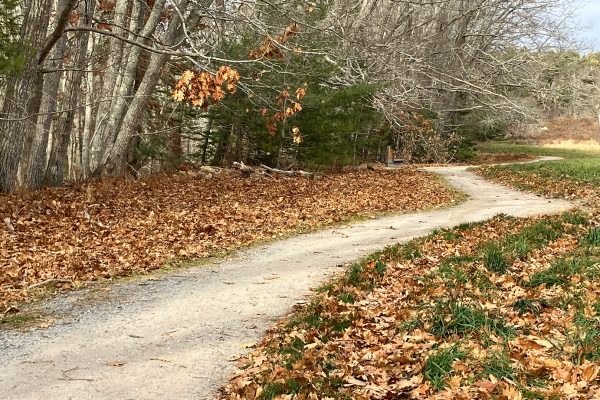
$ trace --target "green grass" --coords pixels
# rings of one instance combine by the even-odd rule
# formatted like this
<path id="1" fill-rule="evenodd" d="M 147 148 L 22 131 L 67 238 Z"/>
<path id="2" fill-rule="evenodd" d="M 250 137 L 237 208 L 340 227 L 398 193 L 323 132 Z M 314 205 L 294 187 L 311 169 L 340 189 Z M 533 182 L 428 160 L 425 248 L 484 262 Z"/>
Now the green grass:
<path id="1" fill-rule="evenodd" d="M 498 274 L 502 274 L 506 273 L 509 267 L 509 263 L 505 256 L 501 245 L 497 241 L 492 241 L 487 244 L 484 250 L 483 255 L 484 266 L 491 272 Z"/>
<path id="2" fill-rule="evenodd" d="M 588 217 L 586 214 L 579 210 L 574 210 L 576 211 L 567 212 L 562 215 L 562 220 L 566 223 L 574 225 L 584 225 L 588 223 Z"/>
<path id="3" fill-rule="evenodd" d="M 453 365 L 455 361 L 466 359 L 467 354 L 458 347 L 458 345 L 453 346 L 442 350 L 430 356 L 423 367 L 423 374 L 425 378 L 430 381 L 433 387 L 437 390 L 441 390 L 446 386 L 445 381 L 447 377 L 449 377 L 453 370 Z"/>
<path id="4" fill-rule="evenodd" d="M 493 177 L 504 170 L 521 177 L 533 176 L 549 183 L 566 181 L 572 184 L 600 185 L 600 152 L 563 149 L 553 149 L 507 143 L 485 143 L 478 146 L 480 151 L 494 153 L 512 153 L 527 154 L 539 156 L 556 156 L 565 158 L 565 160 L 496 166 L 491 167 L 485 171 L 485 175 Z M 527 184 L 521 183 L 516 185 L 522 189 L 539 191 L 545 188 L 537 188 Z"/>
<path id="5" fill-rule="evenodd" d="M 411 241 L 402 247 L 401 252 L 401 256 L 406 260 L 413 260 L 421 257 L 422 256 L 421 249 L 417 241 Z"/>
<path id="6" fill-rule="evenodd" d="M 339 295 L 338 298 L 341 303 L 349 304 L 353 304 L 356 300 L 354 295 L 350 293 L 343 293 Z"/>
<path id="7" fill-rule="evenodd" d="M 585 256 L 573 256 L 575 257 L 557 260 L 547 269 L 536 273 L 531 276 L 529 280 L 528 286 L 533 287 L 544 285 L 547 287 L 556 286 L 564 286 L 569 285 L 571 278 L 576 275 L 580 275 L 584 278 L 591 279 L 597 278 L 600 274 L 600 269 L 598 265 L 598 260 L 594 258 Z"/>
<path id="8" fill-rule="evenodd" d="M 520 313 L 518 314 L 524 315 L 530 313 L 536 316 L 540 314 L 545 303 L 536 299 L 532 299 L 524 298 L 516 301 L 513 305 L 513 309 Z"/>
<path id="9" fill-rule="evenodd" d="M 494 334 L 503 338 L 507 338 L 513 335 L 514 329 L 506 325 L 503 319 L 491 317 L 482 309 L 473 305 L 465 304 L 453 301 L 438 301 L 433 308 L 432 313 L 432 325 L 430 329 L 430 333 L 438 337 L 448 337 L 454 335 L 463 336 L 473 334 Z"/>
<path id="10" fill-rule="evenodd" d="M 589 230 L 589 231 L 585 238 L 585 242 L 590 245 L 593 246 L 600 246 L 600 227 L 594 227 Z"/>
<path id="11" fill-rule="evenodd" d="M 589 318 L 579 314 L 576 319 L 575 330 L 572 336 L 572 343 L 574 347 L 573 360 L 575 363 L 580 364 L 585 360 L 594 361 L 600 361 L 600 321 L 596 318 Z"/>
<path id="12" fill-rule="evenodd" d="M 535 175 L 543 179 L 553 181 L 567 180 L 579 183 L 596 184 L 600 184 L 600 158 L 587 158 L 585 159 L 570 159 L 555 161 L 551 161 L 523 164 L 517 164 L 491 167 L 491 170 L 500 169 L 506 170 L 522 174 Z"/>
<path id="13" fill-rule="evenodd" d="M 499 380 L 501 380 L 506 378 L 512 380 L 516 380 L 516 372 L 508 355 L 504 353 L 493 352 L 488 355 L 484 361 L 483 365 L 482 378 L 484 379 L 488 379 L 490 374 Z"/>
<path id="14" fill-rule="evenodd" d="M 423 321 L 420 319 L 414 318 L 405 321 L 399 324 L 398 323 L 397 330 L 399 332 L 403 332 L 408 333 L 412 332 L 417 329 L 423 328 Z"/>

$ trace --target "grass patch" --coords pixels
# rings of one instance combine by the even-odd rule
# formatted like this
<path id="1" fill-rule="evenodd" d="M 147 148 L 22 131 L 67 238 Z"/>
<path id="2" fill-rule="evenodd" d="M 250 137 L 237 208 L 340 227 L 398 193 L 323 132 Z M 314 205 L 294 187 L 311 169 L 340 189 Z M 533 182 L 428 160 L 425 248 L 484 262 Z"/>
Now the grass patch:
<path id="1" fill-rule="evenodd" d="M 39 313 L 35 312 L 22 312 L 12 315 L 4 315 L 0 314 L 0 329 L 28 329 L 36 326 L 45 319 L 43 315 Z"/>
<path id="2" fill-rule="evenodd" d="M 361 285 L 363 281 L 363 265 L 360 263 L 356 263 L 352 264 L 346 275 L 346 279 L 348 283 L 356 287 Z"/>
<path id="3" fill-rule="evenodd" d="M 506 273 L 509 267 L 509 263 L 507 259 L 504 254 L 502 247 L 497 241 L 493 241 L 488 243 L 484 249 L 483 254 L 483 258 L 484 266 L 491 272 L 498 274 L 502 274 Z"/>
<path id="4" fill-rule="evenodd" d="M 593 246 L 600 246 L 600 227 L 594 227 L 590 229 L 585 238 L 585 242 L 590 245 Z"/>
<path id="5" fill-rule="evenodd" d="M 575 318 L 575 330 L 572 337 L 572 343 L 574 347 L 573 361 L 578 364 L 581 364 L 584 360 L 595 361 L 600 361 L 600 321 L 596 318 L 590 318 L 580 314 Z"/>
<path id="6" fill-rule="evenodd" d="M 493 352 L 488 355 L 484 361 L 483 366 L 483 370 L 481 376 L 483 379 L 487 379 L 491 375 L 500 380 L 505 379 L 516 380 L 516 372 L 512 365 L 511 360 L 507 354 L 498 352 Z"/>
<path id="7" fill-rule="evenodd" d="M 507 144 L 491 144 L 481 146 L 486 151 L 504 151 L 537 155 L 559 156 L 566 159 L 554 161 L 482 167 L 478 171 L 485 177 L 500 181 L 516 188 L 535 192 L 554 197 L 565 197 L 569 199 L 576 197 L 592 204 L 597 204 L 600 193 L 600 152 L 559 149 L 553 149 Z"/>
<path id="8" fill-rule="evenodd" d="M 338 298 L 341 303 L 349 304 L 353 304 L 356 300 L 354 295 L 350 293 L 343 293 L 339 295 Z"/>
<path id="9" fill-rule="evenodd" d="M 453 370 L 453 366 L 454 362 L 466 359 L 467 353 L 461 350 L 457 344 L 453 346 L 430 355 L 423 368 L 423 374 L 426 379 L 431 382 L 432 386 L 438 391 L 443 389 L 446 385 L 445 380 L 449 377 Z"/>
<path id="10" fill-rule="evenodd" d="M 403 322 L 397 326 L 397 331 L 400 332 L 410 333 L 417 329 L 423 328 L 424 325 L 422 320 L 417 318 L 413 318 Z"/>
<path id="11" fill-rule="evenodd" d="M 570 284 L 571 278 L 576 275 L 580 275 L 584 278 L 591 279 L 598 277 L 599 273 L 598 261 L 590 257 L 582 256 L 575 256 L 569 258 L 561 259 L 556 261 L 547 269 L 534 274 L 529 278 L 528 286 L 533 287 L 544 285 L 548 287 Z"/>
<path id="12" fill-rule="evenodd" d="M 485 335 L 494 334 L 505 339 L 511 337 L 514 333 L 514 329 L 506 325 L 505 321 L 501 318 L 496 318 L 490 317 L 482 308 L 453 301 L 441 301 L 436 303 L 432 311 L 432 325 L 429 332 L 437 337 L 445 338 L 454 335 L 463 336 L 473 334 L 483 334 Z"/>
<path id="13" fill-rule="evenodd" d="M 515 172 L 524 175 L 528 175 L 535 174 L 537 177 L 547 181 L 561 181 L 565 180 L 572 181 L 579 183 L 586 183 L 595 185 L 600 184 L 600 158 L 591 158 L 589 159 L 572 159 L 524 164 L 518 164 L 492 167 L 491 170 L 500 169 Z"/>
<path id="14" fill-rule="evenodd" d="M 583 212 L 579 210 L 575 210 L 575 211 L 566 212 L 562 214 L 562 220 L 566 223 L 568 223 L 574 225 L 584 225 L 588 223 L 588 216 Z"/>
<path id="15" fill-rule="evenodd" d="M 538 316 L 542 312 L 543 307 L 547 305 L 545 302 L 535 299 L 524 298 L 520 299 L 513 303 L 513 309 L 519 313 L 520 315 L 524 315 L 528 313 Z"/>
<path id="16" fill-rule="evenodd" d="M 403 246 L 401 250 L 401 255 L 403 259 L 408 260 L 413 260 L 422 257 L 421 248 L 418 242 L 416 241 L 412 241 Z"/>

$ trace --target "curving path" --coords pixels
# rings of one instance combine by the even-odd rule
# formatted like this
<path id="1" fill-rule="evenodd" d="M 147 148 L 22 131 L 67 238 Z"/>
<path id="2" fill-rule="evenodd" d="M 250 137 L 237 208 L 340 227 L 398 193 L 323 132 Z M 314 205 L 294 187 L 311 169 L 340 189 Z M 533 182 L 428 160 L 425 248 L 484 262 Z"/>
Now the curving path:
<path id="1" fill-rule="evenodd" d="M 571 203 L 519 192 L 486 181 L 462 167 L 433 167 L 427 169 L 443 176 L 450 184 L 468 195 L 468 200 L 453 208 L 372 220 L 341 228 L 302 235 L 243 251 L 226 261 L 169 275 L 164 278 L 112 285 L 109 290 L 82 290 L 51 300 L 45 307 L 54 314 L 65 315 L 49 328 L 23 333 L 0 331 L 0 398 L 7 399 L 211 399 L 233 370 L 233 360 L 245 352 L 245 346 L 260 339 L 273 320 L 285 313 L 341 265 L 388 245 L 425 235 L 434 229 L 483 220 L 500 213 L 522 217 L 545 213 L 555 213 L 572 207 Z"/>

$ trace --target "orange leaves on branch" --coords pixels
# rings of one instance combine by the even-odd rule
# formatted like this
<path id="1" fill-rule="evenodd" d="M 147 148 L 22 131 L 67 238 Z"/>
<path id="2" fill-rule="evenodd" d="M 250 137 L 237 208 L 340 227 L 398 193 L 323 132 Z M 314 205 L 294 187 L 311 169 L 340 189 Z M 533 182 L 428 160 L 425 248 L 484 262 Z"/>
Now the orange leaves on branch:
<path id="1" fill-rule="evenodd" d="M 276 103 L 279 108 L 279 111 L 275 112 L 272 117 L 268 118 L 266 123 L 267 129 L 270 135 L 273 136 L 277 133 L 278 124 L 285 124 L 288 119 L 293 117 L 303 109 L 302 105 L 299 101 L 306 95 L 306 86 L 295 89 L 296 100 L 293 99 L 288 89 L 284 89 L 276 98 Z M 300 144 L 303 140 L 300 131 L 298 127 L 292 127 L 293 140 L 295 144 Z M 261 110 L 261 114 L 263 117 L 267 117 L 269 113 L 266 108 Z"/>
<path id="2" fill-rule="evenodd" d="M 293 135 L 293 139 L 294 143 L 298 144 L 302 143 L 303 139 L 300 133 L 300 131 L 298 127 L 294 127 L 292 130 Z"/>
<path id="3" fill-rule="evenodd" d="M 228 66 L 221 66 L 216 74 L 206 71 L 194 71 L 188 70 L 184 72 L 176 85 L 172 96 L 174 100 L 180 102 L 186 100 L 194 106 L 206 109 L 209 105 L 218 103 L 225 97 L 226 91 L 232 94 L 236 92 L 236 84 L 240 81 L 240 76 L 238 71 Z"/>
<path id="4" fill-rule="evenodd" d="M 249 54 L 250 59 L 258 59 L 262 58 L 277 59 L 283 59 L 283 54 L 280 47 L 286 43 L 291 38 L 299 33 L 299 25 L 295 23 L 285 28 L 283 35 L 277 35 L 273 38 L 270 36 L 265 37 L 261 45 L 251 50 Z"/>
<path id="5" fill-rule="evenodd" d="M 299 101 L 300 100 L 306 95 L 306 89 L 305 87 L 301 87 L 297 89 L 295 93 L 296 93 L 296 97 Z"/>

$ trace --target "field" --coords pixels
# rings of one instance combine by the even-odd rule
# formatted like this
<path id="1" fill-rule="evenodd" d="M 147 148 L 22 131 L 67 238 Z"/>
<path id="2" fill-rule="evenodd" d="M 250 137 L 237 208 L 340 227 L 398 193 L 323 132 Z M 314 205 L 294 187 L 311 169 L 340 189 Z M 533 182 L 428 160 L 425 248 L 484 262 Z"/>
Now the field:
<path id="1" fill-rule="evenodd" d="M 480 151 L 491 152 L 511 152 L 521 154 L 528 154 L 540 156 L 553 156 L 566 158 L 564 160 L 543 162 L 527 164 L 520 164 L 500 166 L 482 166 L 477 171 L 486 178 L 524 190 L 533 191 L 547 196 L 574 199 L 580 199 L 590 205 L 598 204 L 600 197 L 600 152 L 592 150 L 588 151 L 558 148 L 544 148 L 525 145 L 518 145 L 507 143 L 494 143 L 480 146 Z"/>

